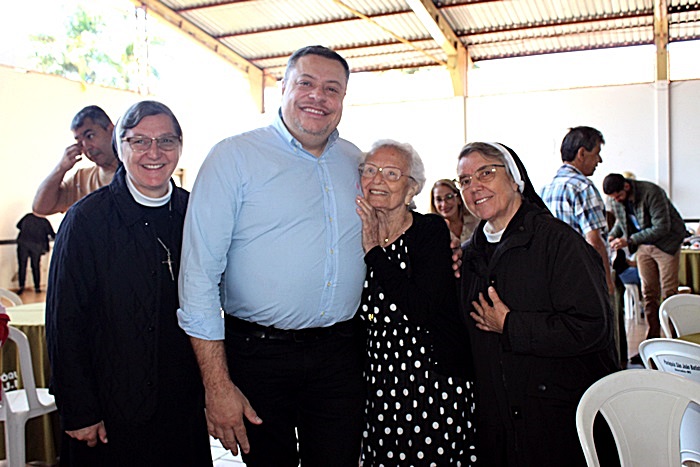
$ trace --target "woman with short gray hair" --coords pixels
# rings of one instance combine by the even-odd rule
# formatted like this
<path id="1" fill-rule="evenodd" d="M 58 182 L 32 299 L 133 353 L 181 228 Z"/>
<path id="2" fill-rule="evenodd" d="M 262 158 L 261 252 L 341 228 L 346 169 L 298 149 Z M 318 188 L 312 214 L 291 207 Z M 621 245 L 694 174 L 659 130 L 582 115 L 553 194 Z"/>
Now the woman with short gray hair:
<path id="1" fill-rule="evenodd" d="M 472 465 L 476 459 L 473 417 L 472 365 L 466 329 L 458 318 L 455 284 L 453 277 L 449 229 L 442 218 L 434 214 L 423 215 L 413 211 L 413 199 L 425 183 L 423 163 L 411 145 L 383 139 L 374 144 L 360 166 L 361 182 L 364 197 L 357 197 L 358 213 L 362 220 L 362 240 L 367 271 L 359 315 L 366 328 L 366 343 L 368 396 L 363 447 L 364 465 Z"/>

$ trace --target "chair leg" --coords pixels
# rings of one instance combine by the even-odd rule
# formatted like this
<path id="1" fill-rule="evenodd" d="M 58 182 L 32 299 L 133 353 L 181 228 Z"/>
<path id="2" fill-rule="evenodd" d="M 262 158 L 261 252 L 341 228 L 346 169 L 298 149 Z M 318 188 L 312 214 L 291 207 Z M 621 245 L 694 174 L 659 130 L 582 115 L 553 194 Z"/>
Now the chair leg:
<path id="1" fill-rule="evenodd" d="M 17 420 L 10 417 L 5 422 L 5 442 L 6 458 L 8 462 L 8 467 L 24 467 L 26 464 L 25 428 L 25 420 Z"/>

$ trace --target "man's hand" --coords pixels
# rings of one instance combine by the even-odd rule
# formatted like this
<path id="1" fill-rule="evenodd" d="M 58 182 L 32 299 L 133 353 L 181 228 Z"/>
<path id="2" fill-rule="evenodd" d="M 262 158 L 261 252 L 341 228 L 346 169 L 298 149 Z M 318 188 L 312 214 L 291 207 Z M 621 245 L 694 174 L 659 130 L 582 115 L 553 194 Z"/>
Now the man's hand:
<path id="1" fill-rule="evenodd" d="M 502 333 L 506 316 L 511 311 L 500 299 L 494 287 L 489 287 L 488 292 L 489 298 L 494 305 L 491 306 L 480 292 L 479 297 L 479 302 L 471 301 L 476 312 L 471 312 L 470 316 L 475 320 L 477 328 L 484 331 Z"/>
<path id="2" fill-rule="evenodd" d="M 243 415 L 252 423 L 258 425 L 262 422 L 244 395 L 231 381 L 221 384 L 215 391 L 206 391 L 206 415 L 209 434 L 221 441 L 223 447 L 231 451 L 234 455 L 238 455 L 238 446 L 240 445 L 242 452 L 247 453 L 251 451 L 243 419 Z"/>
<path id="3" fill-rule="evenodd" d="M 629 244 L 626 238 L 617 238 L 613 239 L 609 239 L 610 245 L 610 246 L 613 250 L 617 250 L 622 249 L 628 246 Z"/>
<path id="4" fill-rule="evenodd" d="M 107 444 L 108 442 L 106 430 L 103 421 L 101 421 L 94 425 L 76 430 L 66 430 L 66 433 L 71 437 L 79 441 L 85 441 L 89 447 L 95 447 L 98 441 Z"/>
<path id="5" fill-rule="evenodd" d="M 64 153 L 59 163 L 60 168 L 63 170 L 64 174 L 73 167 L 76 163 L 82 159 L 82 147 L 78 144 L 74 144 L 69 146 L 65 149 Z"/>

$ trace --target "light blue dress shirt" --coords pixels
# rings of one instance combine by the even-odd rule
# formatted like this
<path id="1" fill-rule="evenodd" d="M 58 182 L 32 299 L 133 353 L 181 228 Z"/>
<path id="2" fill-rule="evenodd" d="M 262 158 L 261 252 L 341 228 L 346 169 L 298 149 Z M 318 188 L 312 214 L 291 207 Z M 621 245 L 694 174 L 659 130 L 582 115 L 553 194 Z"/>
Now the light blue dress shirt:
<path id="1" fill-rule="evenodd" d="M 241 319 L 283 329 L 299 329 L 327 326 L 350 319 L 355 313 L 359 304 L 365 273 L 364 255 L 361 244 L 361 221 L 356 211 L 355 197 L 361 193 L 358 169 L 362 154 L 356 146 L 338 137 L 337 130 L 332 134 L 322 155 L 318 158 L 306 151 L 289 132 L 279 115 L 272 125 L 228 138 L 214 146 L 201 167 L 192 191 L 185 221 L 181 270 L 179 279 L 180 303 L 178 318 L 180 325 L 189 335 L 206 340 L 221 340 L 225 337 L 222 310 Z"/>

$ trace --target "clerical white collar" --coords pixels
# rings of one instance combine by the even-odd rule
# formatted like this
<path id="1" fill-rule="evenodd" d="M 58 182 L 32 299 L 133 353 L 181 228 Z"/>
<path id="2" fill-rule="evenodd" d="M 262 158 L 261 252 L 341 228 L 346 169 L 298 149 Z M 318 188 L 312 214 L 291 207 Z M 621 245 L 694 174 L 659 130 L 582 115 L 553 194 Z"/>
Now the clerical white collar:
<path id="1" fill-rule="evenodd" d="M 488 221 L 484 226 L 483 232 L 486 238 L 489 243 L 499 243 L 505 230 L 505 228 L 498 231 L 493 231 L 493 227 Z"/>
<path id="2" fill-rule="evenodd" d="M 163 196 L 158 198 L 154 198 L 146 196 L 139 191 L 138 190 L 133 183 L 128 173 L 125 178 L 128 189 L 135 201 L 139 204 L 148 207 L 159 207 L 167 204 L 170 200 L 172 194 L 173 188 L 171 183 L 168 183 L 168 192 Z"/>

